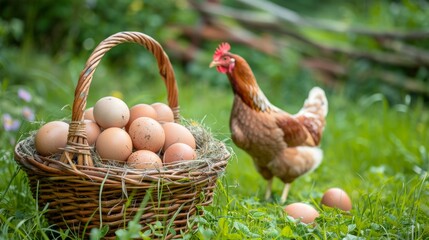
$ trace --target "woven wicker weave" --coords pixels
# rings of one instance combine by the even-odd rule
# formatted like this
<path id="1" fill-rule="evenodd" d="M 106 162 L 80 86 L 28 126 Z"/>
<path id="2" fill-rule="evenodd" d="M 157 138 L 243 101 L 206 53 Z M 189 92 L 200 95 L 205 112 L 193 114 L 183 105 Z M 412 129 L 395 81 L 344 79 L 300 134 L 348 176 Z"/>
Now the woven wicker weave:
<path id="1" fill-rule="evenodd" d="M 120 32 L 109 37 L 100 43 L 90 56 L 80 76 L 75 92 L 67 146 L 61 155 L 46 157 L 38 155 L 34 146 L 34 136 L 30 136 L 18 143 L 15 149 L 15 159 L 28 175 L 30 187 L 42 210 L 48 204 L 48 210 L 45 215 L 49 222 L 63 229 L 71 229 L 76 236 L 87 236 L 91 228 L 100 228 L 107 225 L 109 229 L 106 238 L 114 238 L 116 230 L 126 227 L 128 222 L 133 219 L 148 191 L 151 193 L 140 220 L 144 232 L 157 222 L 161 222 L 165 228 L 170 225 L 177 233 L 186 232 L 197 226 L 189 224 L 193 218 L 201 213 L 198 207 L 210 204 L 213 199 L 213 194 L 219 175 L 225 170 L 230 154 L 223 143 L 213 138 L 203 140 L 196 138 L 198 148 L 203 149 L 209 147 L 214 148 L 215 154 L 211 151 L 204 155 L 199 155 L 197 160 L 168 166 L 157 170 L 138 170 L 102 164 L 87 143 L 83 115 L 93 74 L 102 57 L 114 46 L 126 42 L 137 43 L 143 46 L 154 55 L 158 63 L 159 73 L 165 82 L 169 106 L 173 109 L 176 122 L 180 119 L 179 113 L 177 85 L 171 63 L 159 43 L 145 34 L 136 32 Z M 161 229 L 162 237 L 167 239 L 181 236 Z"/>

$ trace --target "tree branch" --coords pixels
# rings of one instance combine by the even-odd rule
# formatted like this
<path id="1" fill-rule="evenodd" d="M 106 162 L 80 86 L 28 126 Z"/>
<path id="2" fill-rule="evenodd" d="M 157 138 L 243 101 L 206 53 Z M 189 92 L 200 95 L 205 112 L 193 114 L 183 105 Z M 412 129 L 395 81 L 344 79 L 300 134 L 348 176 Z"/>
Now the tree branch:
<path id="1" fill-rule="evenodd" d="M 291 27 L 286 27 L 274 18 L 266 14 L 256 13 L 254 11 L 238 10 L 216 4 L 194 4 L 194 6 L 197 10 L 208 14 L 231 18 L 242 23 L 248 27 L 265 31 L 269 31 L 284 34 L 302 43 L 309 45 L 325 54 L 341 54 L 356 58 L 364 58 L 378 63 L 408 67 L 412 67 L 423 64 L 424 65 L 429 66 L 429 61 L 422 61 L 422 59 L 429 58 L 429 56 L 424 56 L 423 51 L 420 51 L 419 62 L 414 61 L 416 57 L 413 57 L 408 54 L 401 54 L 383 52 L 379 51 L 375 52 L 371 52 L 350 48 L 342 48 L 319 43 L 301 34 L 297 31 L 291 30 Z M 215 26 L 224 25 L 219 21 L 212 20 Z M 231 28 L 224 26 L 225 31 L 229 31 Z M 300 17 L 294 17 L 295 15 L 289 18 L 300 19 Z M 235 30 L 229 32 L 234 32 L 238 30 L 236 27 Z M 260 48 L 260 46 L 256 46 L 256 48 Z"/>
<path id="2" fill-rule="evenodd" d="M 409 72 L 422 66 L 429 66 L 429 51 L 421 49 L 405 43 L 400 40 L 423 39 L 429 38 L 429 31 L 415 32 L 382 32 L 346 27 L 336 24 L 331 25 L 323 21 L 305 18 L 290 10 L 263 0 L 238 0 L 248 5 L 262 9 L 267 12 L 259 12 L 248 10 L 240 10 L 218 4 L 202 3 L 190 0 L 194 8 L 206 17 L 210 18 L 202 28 L 183 27 L 181 31 L 186 35 L 191 36 L 196 35 L 206 39 L 239 42 L 273 56 L 279 56 L 278 48 L 304 45 L 297 48 L 306 55 L 303 65 L 320 73 L 325 77 L 324 81 L 329 81 L 332 85 L 335 78 L 348 76 L 347 63 L 341 60 L 343 55 L 351 59 L 364 59 L 384 65 L 405 69 Z M 373 38 L 381 46 L 380 50 L 374 51 L 363 50 L 355 47 L 347 48 L 320 43 L 301 33 L 299 28 L 304 26 L 344 34 L 354 33 Z M 372 68 L 356 76 L 364 79 L 370 76 L 390 85 L 402 88 L 408 91 L 429 97 L 429 86 L 424 82 L 409 76 L 400 75 L 381 69 Z M 285 37 L 297 43 L 293 45 L 285 41 Z M 261 33 L 269 33 L 271 37 L 260 37 Z M 257 34 L 246 29 L 250 29 L 261 32 Z M 231 19 L 240 24 L 231 24 Z M 313 61 L 315 56 L 319 59 Z M 281 37 L 275 37 L 276 33 Z"/>
<path id="3" fill-rule="evenodd" d="M 356 28 L 336 21 L 323 19 L 319 19 L 305 18 L 301 16 L 297 13 L 291 10 L 281 6 L 265 0 L 237 0 L 243 3 L 265 11 L 271 14 L 273 14 L 278 18 L 289 23 L 299 26 L 304 26 L 333 32 L 350 34 L 350 33 L 369 36 L 371 37 L 380 38 L 395 39 L 410 40 L 429 39 L 429 30 L 425 30 L 412 32 L 392 32 L 374 31 L 366 29 L 360 28 Z"/>

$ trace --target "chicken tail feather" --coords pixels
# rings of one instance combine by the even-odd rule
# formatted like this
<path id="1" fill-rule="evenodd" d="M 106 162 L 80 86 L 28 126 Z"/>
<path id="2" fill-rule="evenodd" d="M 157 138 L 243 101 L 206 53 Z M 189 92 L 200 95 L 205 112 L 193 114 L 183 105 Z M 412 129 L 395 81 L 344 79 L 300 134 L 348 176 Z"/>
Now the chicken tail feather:
<path id="1" fill-rule="evenodd" d="M 328 112 L 328 102 L 325 93 L 320 87 L 315 87 L 310 90 L 308 98 L 305 100 L 304 105 L 299 112 L 295 116 L 298 121 L 306 128 L 312 137 L 312 141 L 307 143 L 312 146 L 319 145 L 322 135 L 323 130 L 325 125 L 325 118 Z"/>
<path id="2" fill-rule="evenodd" d="M 304 104 L 303 109 L 302 107 L 301 111 L 312 113 L 317 115 L 321 118 L 325 118 L 328 112 L 328 103 L 324 90 L 319 87 L 315 87 L 310 90 L 309 95 L 307 99 Z"/>

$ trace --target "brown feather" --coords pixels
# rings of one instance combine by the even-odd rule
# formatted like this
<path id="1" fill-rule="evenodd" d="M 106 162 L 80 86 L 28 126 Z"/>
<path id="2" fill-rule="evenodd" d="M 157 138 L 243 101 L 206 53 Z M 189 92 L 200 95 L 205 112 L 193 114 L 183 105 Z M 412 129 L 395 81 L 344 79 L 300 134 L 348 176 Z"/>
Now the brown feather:
<path id="1" fill-rule="evenodd" d="M 308 134 L 305 130 L 304 127 L 298 120 L 287 115 L 282 115 L 282 117 L 281 118 L 277 118 L 276 122 L 279 128 L 281 128 L 284 133 L 284 137 L 283 138 L 286 143 L 288 147 L 294 147 L 302 145 L 306 140 L 308 138 Z"/>
<path id="2" fill-rule="evenodd" d="M 310 135 L 314 143 L 313 147 L 314 146 L 318 146 L 320 143 L 322 135 L 324 124 L 323 122 L 316 118 L 307 117 L 303 115 L 299 115 L 296 119 L 302 126 L 304 126 Z"/>
<path id="3" fill-rule="evenodd" d="M 233 54 L 228 55 L 235 59 L 235 67 L 232 73 L 228 74 L 228 78 L 231 84 L 234 93 L 241 97 L 242 101 L 250 107 L 256 111 L 270 111 L 270 104 L 263 93 L 260 89 L 258 85 L 251 69 L 247 62 L 241 57 L 237 55 Z"/>

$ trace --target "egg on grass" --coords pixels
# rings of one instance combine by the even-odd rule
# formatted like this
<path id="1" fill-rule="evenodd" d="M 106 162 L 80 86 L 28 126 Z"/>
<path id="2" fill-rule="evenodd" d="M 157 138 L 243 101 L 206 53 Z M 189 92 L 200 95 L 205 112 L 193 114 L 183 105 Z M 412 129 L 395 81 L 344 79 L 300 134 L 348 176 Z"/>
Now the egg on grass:
<path id="1" fill-rule="evenodd" d="M 336 208 L 340 209 L 344 211 L 350 211 L 352 208 L 352 203 L 350 198 L 346 192 L 340 188 L 331 188 L 326 191 L 325 192 L 321 200 L 321 204 L 329 207 Z"/>
<path id="2" fill-rule="evenodd" d="M 289 216 L 295 219 L 299 219 L 302 222 L 307 224 L 314 223 L 315 219 L 320 216 L 319 215 L 318 211 L 313 207 L 310 205 L 305 203 L 297 202 L 298 203 L 294 203 L 287 205 L 284 209 L 284 210 L 287 214 Z"/>

